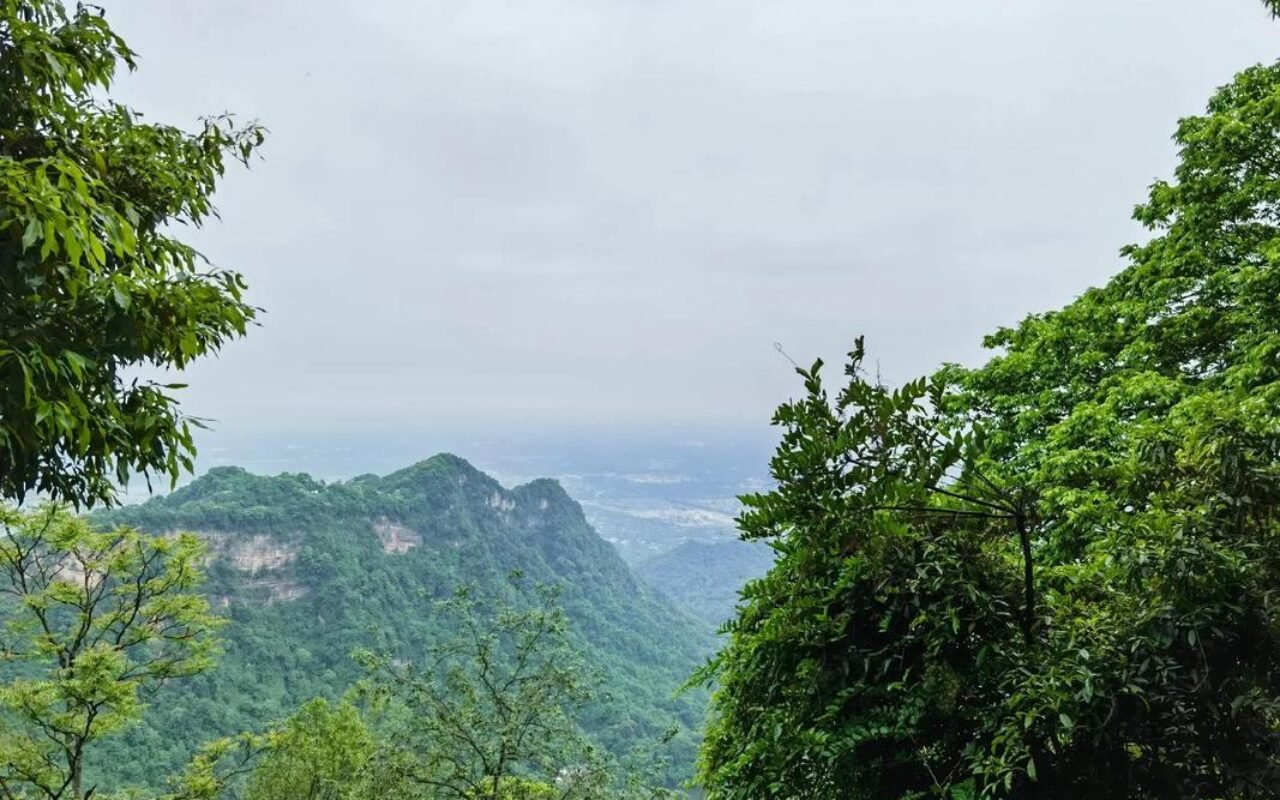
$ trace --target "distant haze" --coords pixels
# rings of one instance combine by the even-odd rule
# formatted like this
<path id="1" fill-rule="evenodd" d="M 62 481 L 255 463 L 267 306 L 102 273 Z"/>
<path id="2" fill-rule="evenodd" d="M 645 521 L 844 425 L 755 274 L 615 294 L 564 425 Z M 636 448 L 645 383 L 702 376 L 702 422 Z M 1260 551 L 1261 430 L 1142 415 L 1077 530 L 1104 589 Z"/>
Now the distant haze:
<path id="1" fill-rule="evenodd" d="M 1128 215 L 1153 178 L 1169 174 L 1175 119 L 1200 110 L 1212 89 L 1249 64 L 1275 57 L 1279 32 L 1255 0 L 774 0 L 359 0 L 105 0 L 110 18 L 141 55 L 141 70 L 120 82 L 120 95 L 157 120 L 187 124 L 199 113 L 233 110 L 272 129 L 264 161 L 230 176 L 218 199 L 224 219 L 198 235 L 198 244 L 217 264 L 243 271 L 266 315 L 248 339 L 190 372 L 185 407 L 241 437 L 264 431 L 613 427 L 760 424 L 797 386 L 774 341 L 799 360 L 837 359 L 862 332 L 887 378 L 909 378 L 946 361 L 976 362 L 982 335 L 1033 310 L 1057 306 L 1119 269 L 1118 247 L 1141 236 Z"/>

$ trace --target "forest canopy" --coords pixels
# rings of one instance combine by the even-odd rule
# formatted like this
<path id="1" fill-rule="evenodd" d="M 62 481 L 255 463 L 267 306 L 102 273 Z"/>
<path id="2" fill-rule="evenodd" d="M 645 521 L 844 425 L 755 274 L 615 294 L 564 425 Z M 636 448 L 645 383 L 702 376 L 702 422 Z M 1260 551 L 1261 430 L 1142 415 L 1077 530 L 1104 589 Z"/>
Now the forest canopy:
<path id="1" fill-rule="evenodd" d="M 1181 120 L 1175 135 L 1180 157 L 1172 180 L 1156 182 L 1134 216 L 1153 232 L 1150 241 L 1123 250 L 1129 265 L 1111 281 L 1056 312 L 1035 315 L 986 339 L 997 355 L 977 370 L 952 366 L 896 389 L 867 378 L 860 341 L 838 390 L 828 390 L 820 363 L 800 371 L 806 393 L 778 410 L 774 420 L 785 432 L 771 466 L 777 489 L 745 498 L 743 537 L 770 541 L 779 557 L 769 576 L 749 584 L 728 645 L 705 674 L 719 682 L 700 772 L 712 798 L 866 797 L 880 799 L 989 797 L 1262 798 L 1280 792 L 1280 295 L 1280 64 L 1247 69 L 1213 95 L 1204 114 Z"/>

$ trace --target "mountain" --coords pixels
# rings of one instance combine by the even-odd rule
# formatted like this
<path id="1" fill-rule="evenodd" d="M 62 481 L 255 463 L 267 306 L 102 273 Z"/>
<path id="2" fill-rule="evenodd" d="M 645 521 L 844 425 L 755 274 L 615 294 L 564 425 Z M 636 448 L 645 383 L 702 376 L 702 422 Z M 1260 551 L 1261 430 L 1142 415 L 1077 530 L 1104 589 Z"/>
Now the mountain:
<path id="1" fill-rule="evenodd" d="M 637 568 L 637 574 L 647 583 L 693 615 L 717 627 L 733 616 L 741 588 L 750 580 L 764 575 L 773 563 L 773 551 L 768 545 L 758 542 L 746 542 L 735 538 L 709 541 L 689 540 L 669 551 L 642 562 Z"/>
<path id="2" fill-rule="evenodd" d="M 110 783 L 147 783 L 179 766 L 199 743 L 219 735 L 260 727 L 314 696 L 338 696 L 361 674 L 349 655 L 357 648 L 377 648 L 411 660 L 442 633 L 431 603 L 465 584 L 490 595 L 507 591 L 509 571 L 519 568 L 529 580 L 562 584 L 562 599 L 584 656 L 601 673 L 613 702 L 592 708 L 584 723 L 603 745 L 618 752 L 654 738 L 674 722 L 689 730 L 700 722 L 705 695 L 672 695 L 713 646 L 703 627 L 636 579 L 611 546 L 589 526 L 580 508 L 554 480 L 535 480 L 509 490 L 455 455 L 439 455 L 394 473 L 326 484 L 299 473 L 264 478 L 233 467 L 220 467 L 167 496 L 95 515 L 100 525 L 128 524 L 153 533 L 192 531 L 211 547 L 206 593 L 229 620 L 223 634 L 226 649 L 217 667 L 206 674 L 164 687 L 151 703 L 144 724 L 117 742 L 103 779 Z M 677 737 L 670 756 L 687 771 L 693 760 L 693 736 Z"/>
<path id="3" fill-rule="evenodd" d="M 229 425 L 197 433 L 202 462 L 207 466 L 242 466 L 253 472 L 304 472 L 330 481 L 364 473 L 385 474 L 413 461 L 423 452 L 465 452 L 470 462 L 508 487 L 542 477 L 555 478 L 582 507 L 590 525 L 632 566 L 690 540 L 737 539 L 735 517 L 742 511 L 738 496 L 768 489 L 772 482 L 766 469 L 775 447 L 776 430 L 768 425 L 683 428 L 667 424 L 650 429 L 578 426 L 567 429 L 530 429 L 488 423 L 482 428 L 417 429 L 340 431 L 324 430 L 246 431 Z"/>

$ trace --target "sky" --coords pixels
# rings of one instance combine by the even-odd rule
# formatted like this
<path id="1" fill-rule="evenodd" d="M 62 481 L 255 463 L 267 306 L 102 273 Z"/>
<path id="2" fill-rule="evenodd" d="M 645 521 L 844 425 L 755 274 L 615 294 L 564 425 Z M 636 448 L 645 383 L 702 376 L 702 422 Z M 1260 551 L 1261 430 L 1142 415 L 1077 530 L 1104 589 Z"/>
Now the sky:
<path id="1" fill-rule="evenodd" d="M 365 430 L 647 428 L 758 425 L 799 386 L 775 341 L 798 361 L 838 361 L 860 333 L 887 379 L 909 379 L 948 361 L 980 363 L 982 335 L 1032 312 L 1059 306 L 1120 268 L 1119 247 L 1144 235 L 1129 217 L 1152 180 L 1171 172 L 1175 120 L 1200 110 L 1211 91 L 1245 66 L 1276 57 L 1280 27 L 1252 0 L 293 0 L 104 0 L 109 18 L 141 56 L 139 71 L 120 80 L 117 95 L 155 120 L 188 125 L 200 114 L 229 110 L 270 128 L 269 141 L 250 171 L 231 170 L 216 199 L 223 218 L 194 237 L 215 264 L 243 272 L 264 315 L 249 337 L 189 371 L 183 407 L 239 437 L 267 431 L 356 436 Z"/>

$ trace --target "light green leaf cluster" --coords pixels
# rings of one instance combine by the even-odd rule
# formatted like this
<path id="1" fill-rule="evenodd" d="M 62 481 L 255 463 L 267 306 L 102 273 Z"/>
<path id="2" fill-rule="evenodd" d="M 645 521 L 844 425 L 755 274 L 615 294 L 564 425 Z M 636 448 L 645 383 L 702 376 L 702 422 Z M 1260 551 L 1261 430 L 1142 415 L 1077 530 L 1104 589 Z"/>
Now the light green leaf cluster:
<path id="1" fill-rule="evenodd" d="M 360 712 L 351 700 L 344 700 L 335 706 L 322 699 L 315 699 L 303 705 L 272 737 L 270 751 L 250 776 L 246 796 L 250 800 L 295 800 L 300 797 L 315 800 L 357 800 L 361 795 L 364 772 L 374 753 L 375 741 Z"/>
<path id="2" fill-rule="evenodd" d="M 450 621 L 453 635 L 413 663 L 367 651 L 357 655 L 369 670 L 369 679 L 335 706 L 321 699 L 308 702 L 269 738 L 268 750 L 246 784 L 247 800 L 528 800 L 662 800 L 675 796 L 650 784 L 641 770 L 606 755 L 581 732 L 578 716 L 591 694 L 592 676 L 573 653 L 566 638 L 568 622 L 553 588 L 527 586 L 521 578 L 512 578 L 519 602 L 480 600 L 470 590 L 438 603 L 436 612 Z M 219 782 L 210 776 L 203 784 L 212 788 Z"/>
<path id="3" fill-rule="evenodd" d="M 212 635 L 218 624 L 205 599 L 194 593 L 201 578 L 202 545 L 192 536 L 147 536 L 127 527 L 100 531 L 60 508 L 51 506 L 27 512 L 0 509 L 0 652 L 3 656 L 0 709 L 6 724 L 0 734 L 0 797 L 82 798 L 92 787 L 83 785 L 86 764 L 97 741 L 136 722 L 141 717 L 144 694 L 167 680 L 195 675 L 209 666 L 216 645 Z"/>

